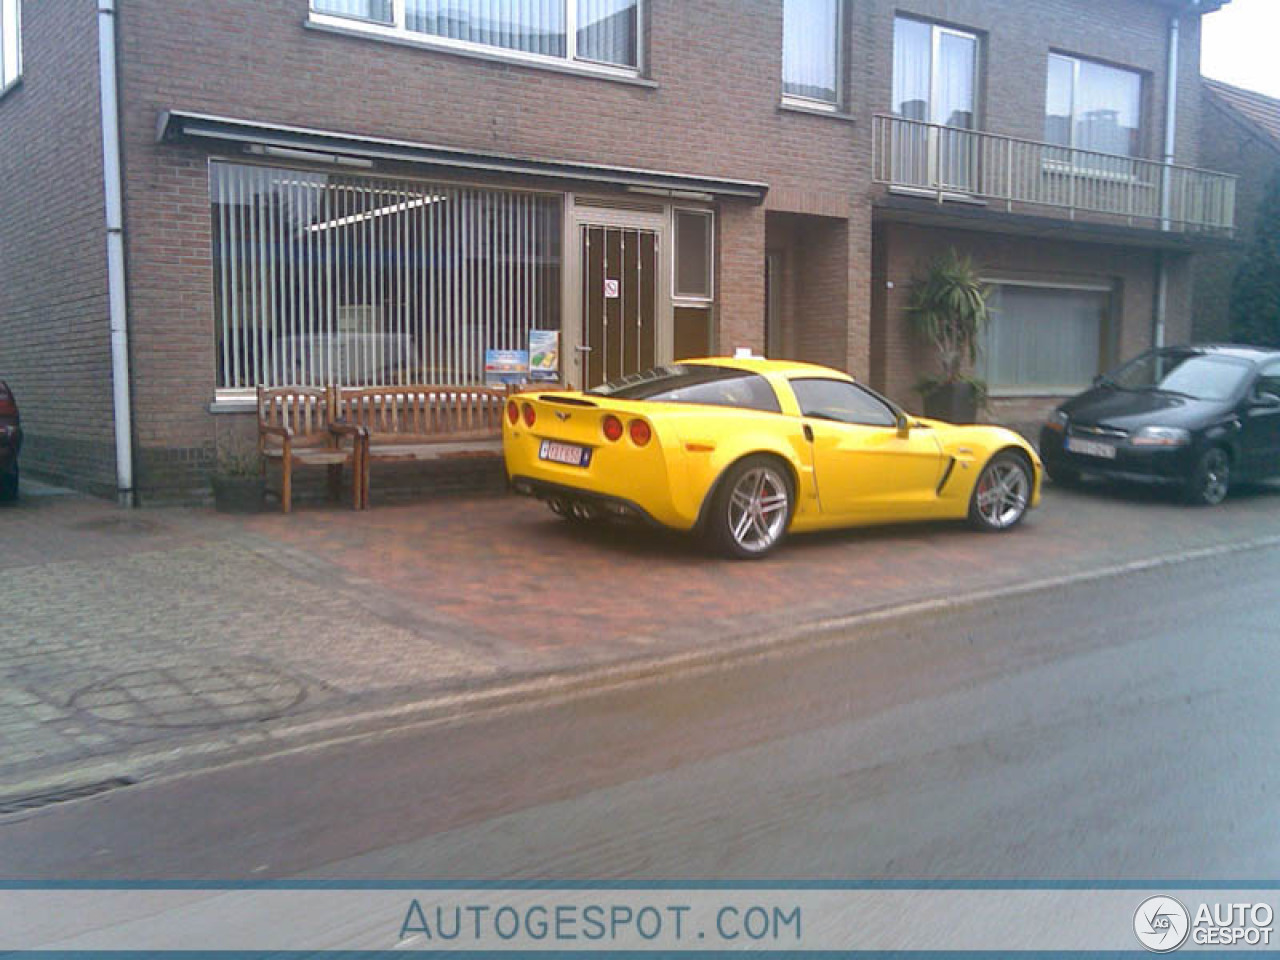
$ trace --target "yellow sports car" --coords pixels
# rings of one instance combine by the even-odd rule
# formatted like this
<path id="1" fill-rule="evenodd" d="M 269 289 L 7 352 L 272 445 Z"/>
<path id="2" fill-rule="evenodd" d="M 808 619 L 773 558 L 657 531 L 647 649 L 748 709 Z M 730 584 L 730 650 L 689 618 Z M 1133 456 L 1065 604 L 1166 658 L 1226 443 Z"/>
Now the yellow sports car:
<path id="1" fill-rule="evenodd" d="M 981 531 L 1012 529 L 1039 500 L 1043 468 L 1035 450 L 1018 434 L 996 426 L 960 426 L 914 418 L 842 372 L 820 366 L 755 358 L 710 358 L 670 364 L 590 390 L 521 393 L 509 400 L 504 421 L 504 456 L 514 491 L 546 501 L 556 513 L 579 520 L 608 517 L 641 519 L 677 530 L 702 532 L 731 556 L 756 559 L 776 548 L 787 533 L 869 524 L 966 517 Z"/>

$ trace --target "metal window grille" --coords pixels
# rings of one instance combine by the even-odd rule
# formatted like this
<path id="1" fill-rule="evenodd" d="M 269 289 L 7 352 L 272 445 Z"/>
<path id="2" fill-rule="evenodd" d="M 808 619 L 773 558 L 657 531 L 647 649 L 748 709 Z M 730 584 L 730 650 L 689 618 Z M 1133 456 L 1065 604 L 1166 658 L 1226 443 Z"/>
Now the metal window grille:
<path id="1" fill-rule="evenodd" d="M 560 324 L 561 227 L 562 197 L 217 162 L 210 165 L 219 389 L 248 391 L 259 385 L 368 385 L 427 383 L 471 384 L 483 382 L 485 349 L 525 349 L 531 329 L 557 329 Z"/>

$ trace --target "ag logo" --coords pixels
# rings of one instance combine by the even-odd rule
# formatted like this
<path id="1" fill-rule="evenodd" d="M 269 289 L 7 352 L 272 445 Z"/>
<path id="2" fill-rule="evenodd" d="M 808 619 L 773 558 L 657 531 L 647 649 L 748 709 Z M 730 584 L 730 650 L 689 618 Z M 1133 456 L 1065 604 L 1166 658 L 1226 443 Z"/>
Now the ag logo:
<path id="1" fill-rule="evenodd" d="M 1174 951 L 1184 943 L 1189 933 L 1190 919 L 1186 908 L 1177 900 L 1167 896 L 1156 896 L 1148 899 L 1139 906 L 1134 916 L 1134 931 L 1142 945 L 1152 952 L 1162 953 Z"/>

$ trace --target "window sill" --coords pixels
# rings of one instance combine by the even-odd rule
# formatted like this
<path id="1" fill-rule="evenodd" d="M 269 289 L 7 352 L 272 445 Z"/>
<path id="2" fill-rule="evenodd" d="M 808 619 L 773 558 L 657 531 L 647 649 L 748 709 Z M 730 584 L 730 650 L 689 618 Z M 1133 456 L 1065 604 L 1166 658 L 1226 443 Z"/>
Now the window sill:
<path id="1" fill-rule="evenodd" d="M 23 76 L 20 74 L 8 84 L 0 88 L 0 101 L 8 95 L 21 87 L 23 82 Z"/>
<path id="2" fill-rule="evenodd" d="M 778 108 L 779 112 L 789 112 L 827 118 L 848 123 L 855 123 L 856 119 L 852 114 L 841 111 L 837 108 L 825 108 L 819 105 L 795 100 L 783 99 L 779 104 Z"/>
<path id="3" fill-rule="evenodd" d="M 210 404 L 208 409 L 211 414 L 235 414 L 256 413 L 257 405 L 256 396 L 248 396 L 228 394 L 224 396 L 215 396 L 214 401 Z"/>
<path id="4" fill-rule="evenodd" d="M 658 89 L 658 83 L 648 78 L 566 60 L 562 63 L 507 54 L 497 50 L 484 50 L 464 48 L 437 42 L 429 38 L 417 39 L 351 23 L 344 24 L 308 19 L 304 24 L 306 29 L 338 35 L 391 44 L 508 66 L 520 67 L 572 76 L 601 80 L 650 89 Z"/>

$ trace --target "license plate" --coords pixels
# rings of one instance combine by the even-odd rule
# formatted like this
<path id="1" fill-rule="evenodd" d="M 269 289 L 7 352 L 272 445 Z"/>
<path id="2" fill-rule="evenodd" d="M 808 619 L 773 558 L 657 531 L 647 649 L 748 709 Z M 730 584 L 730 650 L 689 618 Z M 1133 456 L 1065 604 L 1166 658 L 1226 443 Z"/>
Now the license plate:
<path id="1" fill-rule="evenodd" d="M 1068 437 L 1067 442 L 1067 449 L 1071 452 L 1104 459 L 1116 459 L 1116 447 L 1110 444 L 1072 437 Z"/>
<path id="2" fill-rule="evenodd" d="M 591 448 L 555 441 L 545 440 L 541 442 L 540 459 L 582 468 L 589 466 L 592 452 Z"/>

